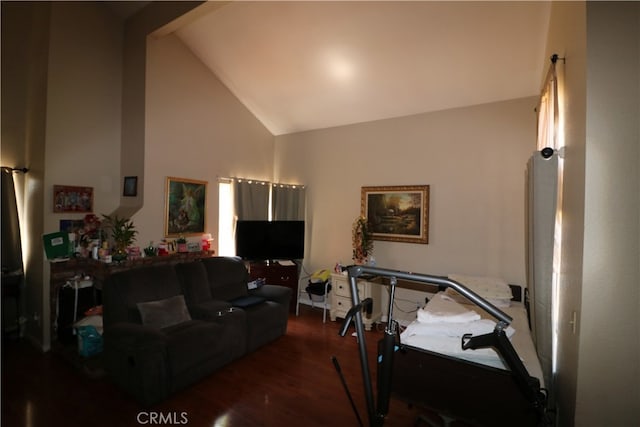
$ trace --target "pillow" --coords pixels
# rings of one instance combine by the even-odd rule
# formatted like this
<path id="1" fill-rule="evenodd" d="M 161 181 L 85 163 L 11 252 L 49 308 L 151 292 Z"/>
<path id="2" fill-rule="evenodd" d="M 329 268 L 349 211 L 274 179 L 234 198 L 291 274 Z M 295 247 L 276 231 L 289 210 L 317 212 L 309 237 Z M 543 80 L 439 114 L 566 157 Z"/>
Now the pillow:
<path id="1" fill-rule="evenodd" d="M 465 286 L 494 305 L 501 307 L 509 307 L 512 296 L 512 292 L 510 287 L 504 280 L 497 278 L 474 276 L 470 276 L 455 274 L 449 274 L 449 279 L 453 280 Z M 459 295 L 453 288 L 447 288 L 445 293 L 455 298 L 458 297 L 463 300 L 462 302 L 471 303 L 465 298 Z"/>
<path id="2" fill-rule="evenodd" d="M 192 319 L 187 308 L 183 295 L 178 295 L 166 299 L 141 303 L 136 303 L 140 313 L 143 325 L 155 328 L 163 328 L 175 325 Z"/>

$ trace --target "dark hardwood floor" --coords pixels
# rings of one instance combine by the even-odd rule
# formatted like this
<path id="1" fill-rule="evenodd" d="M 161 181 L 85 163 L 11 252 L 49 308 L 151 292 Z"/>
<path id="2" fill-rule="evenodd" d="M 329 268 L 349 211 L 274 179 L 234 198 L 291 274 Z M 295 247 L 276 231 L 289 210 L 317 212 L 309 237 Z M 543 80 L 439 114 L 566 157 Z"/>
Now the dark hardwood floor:
<path id="1" fill-rule="evenodd" d="M 2 343 L 2 426 L 125 426 L 154 425 L 161 415 L 166 424 L 225 427 L 268 426 L 358 426 L 357 421 L 331 360 L 331 356 L 337 356 L 364 424 L 368 423 L 356 338 L 349 334 L 345 337 L 338 336 L 339 322 L 322 323 L 322 311 L 301 305 L 301 316 L 291 315 L 287 334 L 276 341 L 236 361 L 154 407 L 144 409 L 117 388 L 104 376 L 88 375 L 61 355 L 53 352 L 43 354 L 24 341 Z M 392 400 L 385 426 L 413 426 L 419 411 L 399 401 Z M 375 377 L 375 345 L 382 336 L 382 331 L 366 332 L 372 373 Z"/>

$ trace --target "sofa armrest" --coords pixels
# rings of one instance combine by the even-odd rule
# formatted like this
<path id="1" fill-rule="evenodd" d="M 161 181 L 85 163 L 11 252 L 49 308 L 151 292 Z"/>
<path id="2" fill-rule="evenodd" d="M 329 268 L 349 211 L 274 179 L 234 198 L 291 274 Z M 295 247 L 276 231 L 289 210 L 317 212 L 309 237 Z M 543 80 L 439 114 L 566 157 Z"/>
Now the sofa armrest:
<path id="1" fill-rule="evenodd" d="M 165 348 L 167 344 L 167 337 L 161 330 L 133 323 L 117 323 L 104 330 L 104 338 L 105 346 L 119 351 L 138 356 L 138 357 L 159 352 Z"/>
<path id="2" fill-rule="evenodd" d="M 249 295 L 255 295 L 263 297 L 267 300 L 276 302 L 282 304 L 287 307 L 289 306 L 289 302 L 291 298 L 292 293 L 291 289 L 285 286 L 277 285 L 270 285 L 266 284 L 256 289 L 249 290 Z"/>
<path id="3" fill-rule="evenodd" d="M 164 333 L 160 330 L 133 323 L 118 322 L 110 325 L 104 330 L 104 347 L 103 360 L 105 368 L 114 382 L 134 397 L 142 404 L 146 406 L 156 404 L 168 396 L 172 389 L 172 380 L 170 372 L 168 357 L 168 340 Z"/>
<path id="4" fill-rule="evenodd" d="M 204 320 L 206 321 L 217 320 L 221 317 L 221 313 L 223 314 L 229 311 L 232 306 L 231 302 L 211 299 L 210 300 L 202 302 L 189 306 L 189 311 L 192 319 Z"/>

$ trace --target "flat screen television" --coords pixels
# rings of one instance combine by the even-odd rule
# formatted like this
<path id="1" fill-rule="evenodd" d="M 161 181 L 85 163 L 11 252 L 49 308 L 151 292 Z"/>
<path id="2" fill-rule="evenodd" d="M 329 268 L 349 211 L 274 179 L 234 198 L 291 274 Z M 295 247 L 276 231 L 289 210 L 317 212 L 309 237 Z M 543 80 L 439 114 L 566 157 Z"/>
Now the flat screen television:
<path id="1" fill-rule="evenodd" d="M 241 220 L 237 222 L 235 235 L 236 255 L 247 260 L 304 259 L 305 221 L 245 221 Z"/>

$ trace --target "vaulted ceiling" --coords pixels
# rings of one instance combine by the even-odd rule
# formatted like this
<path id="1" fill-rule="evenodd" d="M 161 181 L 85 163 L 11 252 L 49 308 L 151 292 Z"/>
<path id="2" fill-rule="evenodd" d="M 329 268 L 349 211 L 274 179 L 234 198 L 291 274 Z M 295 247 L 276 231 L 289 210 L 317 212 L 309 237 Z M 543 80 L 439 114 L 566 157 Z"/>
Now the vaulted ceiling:
<path id="1" fill-rule="evenodd" d="M 176 34 L 194 53 L 274 135 L 428 112 L 535 95 L 539 93 L 543 71 L 549 62 L 544 53 L 551 3 L 543 1 L 469 1 L 339 1 L 335 2 L 321 1 L 233 1 L 213 9 L 177 30 Z"/>

